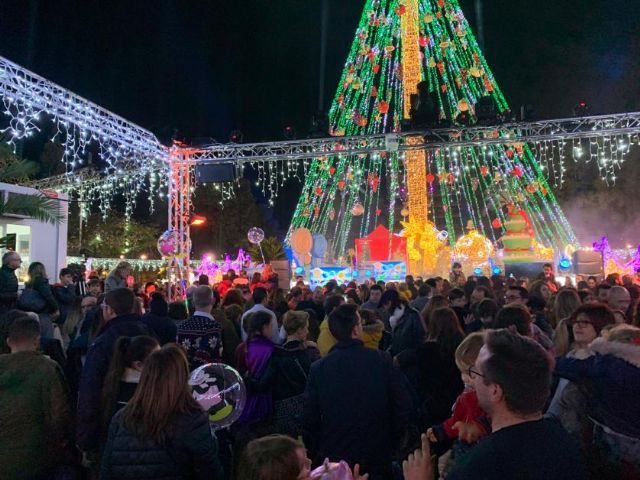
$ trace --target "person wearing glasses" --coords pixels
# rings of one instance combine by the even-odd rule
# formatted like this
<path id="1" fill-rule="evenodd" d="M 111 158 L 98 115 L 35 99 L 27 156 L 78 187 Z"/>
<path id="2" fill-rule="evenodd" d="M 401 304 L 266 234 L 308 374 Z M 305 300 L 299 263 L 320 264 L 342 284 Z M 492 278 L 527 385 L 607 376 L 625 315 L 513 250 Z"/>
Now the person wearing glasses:
<path id="1" fill-rule="evenodd" d="M 555 419 L 543 418 L 543 411 L 549 395 L 549 387 L 551 380 L 552 360 L 542 347 L 532 340 L 507 330 L 487 331 L 484 345 L 480 350 L 474 366 L 469 369 L 469 375 L 480 406 L 491 419 L 492 433 L 476 446 L 456 464 L 448 476 L 447 480 L 476 479 L 490 480 L 507 479 L 583 480 L 587 478 L 584 463 L 577 444 Z"/>

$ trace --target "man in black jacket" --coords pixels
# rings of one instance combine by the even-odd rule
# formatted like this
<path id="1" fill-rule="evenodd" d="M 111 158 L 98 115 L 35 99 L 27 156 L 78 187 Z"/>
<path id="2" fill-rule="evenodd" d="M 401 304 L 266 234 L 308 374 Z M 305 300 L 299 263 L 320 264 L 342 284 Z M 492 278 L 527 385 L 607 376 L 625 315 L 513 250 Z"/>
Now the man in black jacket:
<path id="1" fill-rule="evenodd" d="M 393 478 L 391 467 L 393 452 L 400 444 L 407 430 L 412 406 L 411 399 L 402 386 L 401 373 L 394 368 L 388 355 L 380 351 L 365 348 L 361 339 L 363 329 L 356 305 L 345 304 L 338 307 L 329 315 L 329 329 L 338 342 L 327 356 L 312 365 L 305 393 L 304 416 L 305 443 L 317 463 L 328 457 L 332 461 L 345 460 L 352 466 L 360 464 L 362 473 L 369 473 L 370 480 Z"/>
<path id="2" fill-rule="evenodd" d="M 81 449 L 86 452 L 93 452 L 99 447 L 100 435 L 101 399 L 103 383 L 111 361 L 115 344 L 118 338 L 125 336 L 130 337 L 153 334 L 134 312 L 135 296 L 129 288 L 117 288 L 108 292 L 101 307 L 105 323 L 95 340 L 88 350 L 80 381 L 78 403 L 76 440 Z"/>

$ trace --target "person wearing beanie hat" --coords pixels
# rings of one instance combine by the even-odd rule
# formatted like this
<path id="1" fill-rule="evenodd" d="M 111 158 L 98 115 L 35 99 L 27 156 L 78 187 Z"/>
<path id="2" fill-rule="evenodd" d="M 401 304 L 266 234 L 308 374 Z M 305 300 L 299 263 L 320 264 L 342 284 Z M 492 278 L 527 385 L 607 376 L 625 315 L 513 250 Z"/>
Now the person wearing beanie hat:
<path id="1" fill-rule="evenodd" d="M 154 332 L 157 337 L 160 344 L 163 345 L 176 341 L 177 333 L 177 325 L 168 316 L 168 304 L 161 293 L 156 292 L 151 295 L 149 312 L 142 316 L 141 320 Z"/>

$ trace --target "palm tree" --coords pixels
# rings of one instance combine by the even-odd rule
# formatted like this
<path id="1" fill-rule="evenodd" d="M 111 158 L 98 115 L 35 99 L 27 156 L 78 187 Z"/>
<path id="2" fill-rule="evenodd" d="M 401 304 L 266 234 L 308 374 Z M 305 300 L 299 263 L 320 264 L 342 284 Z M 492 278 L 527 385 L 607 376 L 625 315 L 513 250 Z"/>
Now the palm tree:
<path id="1" fill-rule="evenodd" d="M 57 224 L 63 221 L 64 217 L 59 202 L 42 194 L 12 194 L 6 196 L 0 195 L 0 217 L 10 214 L 26 216 L 46 223 Z M 0 149 L 0 182 L 16 184 L 25 183 L 40 170 L 37 163 L 20 159 L 6 149 Z"/>
<path id="2" fill-rule="evenodd" d="M 286 259 L 286 254 L 282 246 L 282 243 L 275 237 L 268 237 L 263 240 L 261 244 L 262 252 L 264 256 L 265 263 L 269 263 L 274 260 Z M 251 245 L 247 251 L 254 262 L 259 262 L 262 258 L 259 245 Z"/>

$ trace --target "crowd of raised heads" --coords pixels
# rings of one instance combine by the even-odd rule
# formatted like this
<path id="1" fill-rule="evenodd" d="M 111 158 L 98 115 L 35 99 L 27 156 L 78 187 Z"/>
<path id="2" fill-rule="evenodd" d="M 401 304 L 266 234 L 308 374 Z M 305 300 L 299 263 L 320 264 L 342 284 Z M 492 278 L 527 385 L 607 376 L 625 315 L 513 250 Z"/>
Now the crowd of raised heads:
<path id="1" fill-rule="evenodd" d="M 106 279 L 78 277 L 72 270 L 62 269 L 53 281 L 40 263 L 29 266 L 30 280 L 20 294 L 15 273 L 22 259 L 12 251 L 2 257 L 0 280 L 0 479 L 237 479 L 241 480 L 350 479 L 390 480 L 481 479 L 640 479 L 640 370 L 639 287 L 633 277 L 578 278 L 578 283 L 557 282 L 550 264 L 535 278 L 465 277 L 459 264 L 454 264 L 449 278 L 413 278 L 388 282 L 373 278 L 361 284 L 334 282 L 312 288 L 301 277 L 289 290 L 281 289 L 276 275 L 230 271 L 215 285 L 202 275 L 179 301 L 168 302 L 166 286 L 152 284 L 127 286 L 132 267 L 123 261 Z M 210 363 L 227 364 L 242 376 L 247 398 L 241 414 L 232 425 L 214 430 L 188 382 L 192 371 Z"/>

